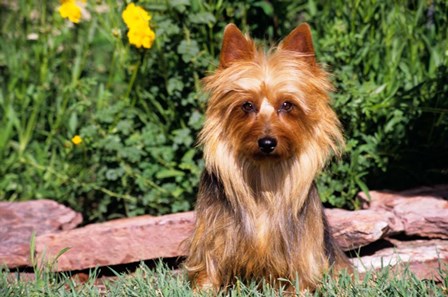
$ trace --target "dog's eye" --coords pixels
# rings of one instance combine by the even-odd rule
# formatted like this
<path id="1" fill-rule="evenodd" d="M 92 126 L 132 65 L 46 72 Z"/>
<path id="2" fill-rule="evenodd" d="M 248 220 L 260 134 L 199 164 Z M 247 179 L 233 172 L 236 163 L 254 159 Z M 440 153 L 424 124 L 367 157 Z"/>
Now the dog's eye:
<path id="1" fill-rule="evenodd" d="M 287 101 L 283 102 L 279 110 L 280 111 L 287 112 L 291 111 L 292 107 L 293 109 L 293 104 L 290 102 Z"/>
<path id="2" fill-rule="evenodd" d="M 248 112 L 253 112 L 255 111 L 255 107 L 253 103 L 249 101 L 248 101 L 244 103 L 243 103 L 242 107 L 243 111 L 250 113 Z"/>

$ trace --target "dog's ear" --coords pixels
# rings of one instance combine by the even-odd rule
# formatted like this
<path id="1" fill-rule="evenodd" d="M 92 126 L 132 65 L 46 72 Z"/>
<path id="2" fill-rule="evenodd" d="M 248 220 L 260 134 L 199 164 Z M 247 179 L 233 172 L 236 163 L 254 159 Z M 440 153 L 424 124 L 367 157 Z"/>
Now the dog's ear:
<path id="1" fill-rule="evenodd" d="M 307 23 L 303 23 L 297 27 L 286 37 L 284 39 L 280 45 L 280 49 L 302 53 L 308 62 L 313 65 L 315 64 L 315 56 L 310 26 Z"/>
<path id="2" fill-rule="evenodd" d="M 241 32 L 235 24 L 229 24 L 225 27 L 223 40 L 220 57 L 220 67 L 225 68 L 229 67 L 233 63 L 238 61 L 247 60 L 252 60 L 254 57 L 254 47 L 253 42 L 247 39 Z"/>

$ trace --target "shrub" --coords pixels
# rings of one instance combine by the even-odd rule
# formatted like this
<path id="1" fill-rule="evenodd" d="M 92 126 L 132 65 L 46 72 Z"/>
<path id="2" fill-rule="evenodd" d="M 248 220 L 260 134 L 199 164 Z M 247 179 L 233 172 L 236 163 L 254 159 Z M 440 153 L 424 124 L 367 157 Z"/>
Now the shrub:
<path id="1" fill-rule="evenodd" d="M 359 190 L 385 185 L 396 179 L 386 173 L 397 173 L 396 168 L 419 169 L 420 177 L 446 179 L 448 158 L 446 154 L 447 118 L 447 43 L 448 8 L 444 1 L 389 2 L 368 1 L 235 1 L 206 2 L 198 0 L 140 1 L 136 3 L 151 13 L 150 25 L 156 35 L 152 48 L 137 48 L 129 44 L 126 27 L 120 15 L 127 3 L 109 0 L 87 2 L 84 14 L 77 25 L 61 18 L 57 10 L 58 4 L 45 2 L 40 6 L 26 1 L 1 3 L 0 69 L 0 200 L 18 200 L 52 198 L 83 212 L 88 221 L 147 213 L 160 214 L 191 209 L 202 167 L 201 153 L 194 143 L 202 122 L 207 96 L 200 91 L 200 79 L 216 67 L 223 27 L 232 21 L 255 37 L 274 43 L 302 21 L 308 21 L 313 29 L 318 60 L 327 64 L 333 74 L 337 90 L 332 100 L 346 130 L 347 152 L 343 159 L 332 163 L 317 181 L 323 200 L 332 206 L 357 207 L 354 197 Z M 414 161 L 419 153 L 427 157 L 420 162 Z M 415 184 L 423 180 L 407 178 Z"/>

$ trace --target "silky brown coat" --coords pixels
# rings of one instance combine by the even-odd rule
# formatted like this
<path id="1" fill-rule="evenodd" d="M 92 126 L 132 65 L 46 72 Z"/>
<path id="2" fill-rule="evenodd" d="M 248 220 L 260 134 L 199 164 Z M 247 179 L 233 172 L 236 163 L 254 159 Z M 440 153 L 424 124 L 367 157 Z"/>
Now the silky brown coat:
<path id="1" fill-rule="evenodd" d="M 287 36 L 279 46 L 266 53 L 258 49 L 250 38 L 243 35 L 235 25 L 231 24 L 225 28 L 219 68 L 214 73 L 204 79 L 205 90 L 210 94 L 205 123 L 200 135 L 200 142 L 204 148 L 205 169 L 201 181 L 196 207 L 197 220 L 195 230 L 189 242 L 189 254 L 185 264 L 193 286 L 200 289 L 209 288 L 216 290 L 230 285 L 238 278 L 243 281 L 266 280 L 275 283 L 278 278 L 295 280 L 298 275 L 301 289 L 313 289 L 318 285 L 323 274 L 333 266 L 336 270 L 349 265 L 344 255 L 332 239 L 313 180 L 331 156 L 340 154 L 344 143 L 339 121 L 330 106 L 328 94 L 332 89 L 327 73 L 316 63 L 310 30 L 307 24 L 300 25 Z M 259 151 L 258 140 L 267 136 L 275 138 L 278 146 L 269 155 Z M 249 102 L 252 109 L 241 108 Z"/>

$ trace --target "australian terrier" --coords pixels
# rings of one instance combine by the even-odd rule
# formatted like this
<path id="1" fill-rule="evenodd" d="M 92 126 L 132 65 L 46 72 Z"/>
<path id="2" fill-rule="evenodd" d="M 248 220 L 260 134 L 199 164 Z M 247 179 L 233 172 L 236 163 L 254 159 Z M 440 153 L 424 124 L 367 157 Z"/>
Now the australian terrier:
<path id="1" fill-rule="evenodd" d="M 340 155 L 344 142 L 340 123 L 330 106 L 328 93 L 333 89 L 327 74 L 316 62 L 309 24 L 302 24 L 292 31 L 277 47 L 266 53 L 258 49 L 250 38 L 243 35 L 235 25 L 230 24 L 225 28 L 218 71 L 204 79 L 205 90 L 210 94 L 204 126 L 199 138 L 204 149 L 205 169 L 202 175 L 196 208 L 197 221 L 194 233 L 189 242 L 189 254 L 185 263 L 193 286 L 197 289 L 220 289 L 231 285 L 235 280 L 276 282 L 279 278 L 295 281 L 298 275 L 300 289 L 314 290 L 325 272 L 331 268 L 338 270 L 349 265 L 345 255 L 336 245 L 330 233 L 321 202 L 313 181 L 331 155 Z"/>

